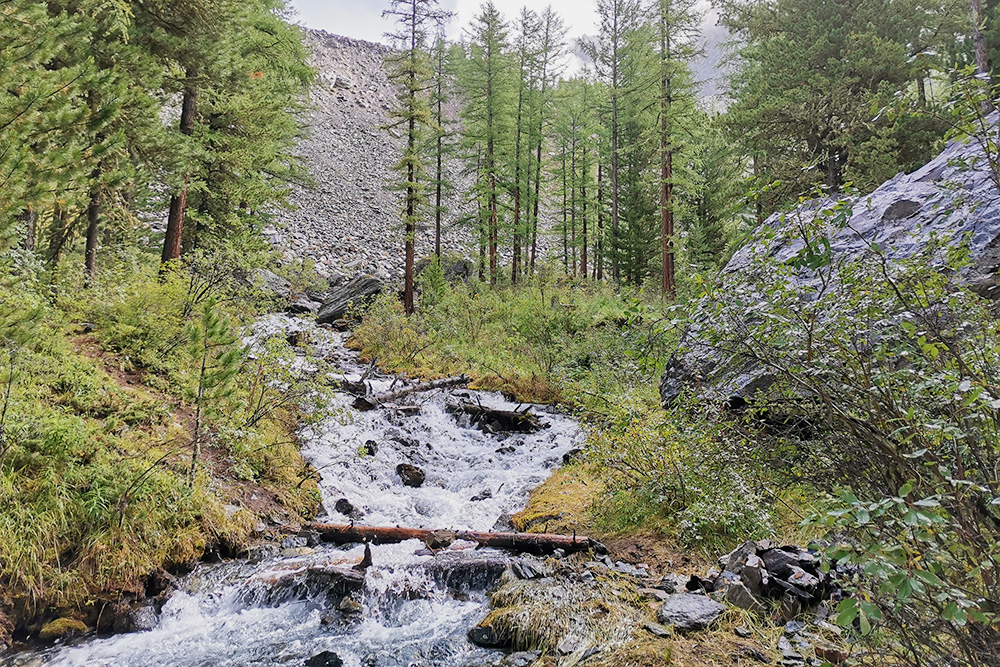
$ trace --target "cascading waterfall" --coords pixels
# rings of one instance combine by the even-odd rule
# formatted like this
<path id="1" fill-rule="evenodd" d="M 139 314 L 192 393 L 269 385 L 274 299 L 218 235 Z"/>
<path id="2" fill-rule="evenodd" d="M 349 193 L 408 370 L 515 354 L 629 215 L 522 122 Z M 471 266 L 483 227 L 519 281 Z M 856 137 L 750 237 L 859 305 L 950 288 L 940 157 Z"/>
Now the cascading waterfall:
<path id="1" fill-rule="evenodd" d="M 363 588 L 351 596 L 355 606 L 345 610 L 340 596 L 331 596 L 325 573 L 345 570 L 362 560 L 363 546 L 347 548 L 324 545 L 305 547 L 293 539 L 283 550 L 261 548 L 249 559 L 199 566 L 164 605 L 153 630 L 94 639 L 8 659 L 12 665 L 178 667 L 301 665 L 328 650 L 347 667 L 469 666 L 494 664 L 503 656 L 472 645 L 465 633 L 487 613 L 486 589 L 495 582 L 511 556 L 492 550 L 462 548 L 461 543 L 434 555 L 419 541 L 372 546 L 373 566 L 365 572 Z M 547 427 L 534 434 L 491 434 L 477 429 L 447 411 L 448 390 L 414 394 L 406 402 L 420 407 L 417 415 L 382 407 L 364 412 L 350 409 L 351 397 L 339 395 L 336 415 L 302 430 L 303 454 L 318 471 L 326 518 L 329 522 L 425 528 L 488 530 L 525 504 L 527 495 L 581 438 L 579 427 L 571 418 L 535 407 Z M 307 321 L 273 316 L 258 322 L 258 331 L 306 331 L 320 355 L 333 359 L 342 372 L 338 379 L 359 382 L 367 369 L 344 346 L 344 335 L 321 330 Z M 517 408 L 498 394 L 463 390 L 465 398 L 499 410 Z M 427 475 L 420 487 L 404 486 L 396 470 L 402 462 L 420 467 Z M 389 389 L 394 378 L 367 378 L 375 394 Z"/>

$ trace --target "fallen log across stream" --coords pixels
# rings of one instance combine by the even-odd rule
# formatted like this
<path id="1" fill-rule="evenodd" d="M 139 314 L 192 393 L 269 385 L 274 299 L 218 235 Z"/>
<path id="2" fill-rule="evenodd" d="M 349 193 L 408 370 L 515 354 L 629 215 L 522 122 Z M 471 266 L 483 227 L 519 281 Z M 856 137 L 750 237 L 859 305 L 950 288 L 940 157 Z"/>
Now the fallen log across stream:
<path id="1" fill-rule="evenodd" d="M 380 404 L 388 403 L 411 394 L 424 392 L 466 384 L 471 380 L 465 375 L 450 377 L 426 382 L 372 396 L 357 396 L 354 405 L 355 409 L 363 410 L 370 410 Z"/>
<path id="2" fill-rule="evenodd" d="M 490 432 L 504 432 L 533 433 L 541 430 L 544 426 L 536 415 L 530 413 L 528 408 L 522 411 L 493 409 L 479 404 L 464 401 L 448 401 L 447 406 L 448 411 L 456 414 L 463 413 L 470 416 L 472 424 L 477 426 L 482 430 Z"/>
<path id="3" fill-rule="evenodd" d="M 442 539 L 443 534 L 453 535 L 453 540 L 477 542 L 480 546 L 515 551 L 521 553 L 550 554 L 558 548 L 568 553 L 592 550 L 598 553 L 606 553 L 606 548 L 599 542 L 583 536 L 547 534 L 464 531 L 449 531 L 408 528 L 316 523 L 311 522 L 303 525 L 303 529 L 318 532 L 322 541 L 340 544 L 365 543 L 380 544 L 395 543 L 415 539 L 440 546 L 450 544 L 450 539 Z"/>

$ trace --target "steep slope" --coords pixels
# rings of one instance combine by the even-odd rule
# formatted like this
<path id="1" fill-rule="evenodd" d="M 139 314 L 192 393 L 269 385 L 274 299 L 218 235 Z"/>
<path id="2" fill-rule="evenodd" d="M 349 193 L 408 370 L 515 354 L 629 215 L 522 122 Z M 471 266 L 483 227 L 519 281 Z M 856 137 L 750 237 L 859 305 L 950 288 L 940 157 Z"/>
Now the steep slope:
<path id="1" fill-rule="evenodd" d="M 314 260 L 320 273 L 338 272 L 367 272 L 387 280 L 402 273 L 403 231 L 399 216 L 401 194 L 388 188 L 396 176 L 391 167 L 399 158 L 402 146 L 401 133 L 382 129 L 389 121 L 389 112 L 394 103 L 394 89 L 386 74 L 385 59 L 391 51 L 390 47 L 307 29 L 304 36 L 318 77 L 311 96 L 312 110 L 309 115 L 309 135 L 301 142 L 298 152 L 308 168 L 315 184 L 294 189 L 291 199 L 296 209 L 278 213 L 278 225 L 269 231 L 273 245 L 284 248 L 287 256 Z M 444 245 L 447 250 L 463 254 L 471 241 L 467 231 L 455 228 L 463 203 L 453 196 L 444 203 L 450 208 L 444 223 Z M 417 257 L 433 250 L 433 225 L 418 230 Z"/>

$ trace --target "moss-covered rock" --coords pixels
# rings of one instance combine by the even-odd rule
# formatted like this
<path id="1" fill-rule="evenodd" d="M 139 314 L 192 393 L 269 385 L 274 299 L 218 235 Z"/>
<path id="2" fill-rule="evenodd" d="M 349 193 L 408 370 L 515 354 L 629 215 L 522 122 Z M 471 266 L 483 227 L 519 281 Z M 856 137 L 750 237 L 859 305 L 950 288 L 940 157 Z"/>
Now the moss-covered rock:
<path id="1" fill-rule="evenodd" d="M 46 641 L 52 641 L 79 635 L 85 634 L 91 630 L 85 623 L 77 619 L 68 617 L 64 617 L 50 621 L 43 626 L 39 633 L 39 638 Z"/>

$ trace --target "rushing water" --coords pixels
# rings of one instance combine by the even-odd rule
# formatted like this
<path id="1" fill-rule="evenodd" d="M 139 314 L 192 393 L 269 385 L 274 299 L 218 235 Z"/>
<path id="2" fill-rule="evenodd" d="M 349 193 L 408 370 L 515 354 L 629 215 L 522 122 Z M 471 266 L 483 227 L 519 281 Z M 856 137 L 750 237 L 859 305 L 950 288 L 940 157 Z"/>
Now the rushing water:
<path id="1" fill-rule="evenodd" d="M 372 547 L 373 566 L 366 572 L 360 614 L 340 615 L 323 594 L 277 595 L 269 585 L 280 575 L 330 565 L 358 563 L 363 547 L 344 548 L 327 545 L 293 552 L 263 554 L 253 559 L 199 566 L 165 604 L 153 630 L 97 639 L 9 659 L 11 665 L 102 666 L 187 666 L 300 665 L 325 650 L 335 653 L 346 667 L 466 666 L 495 664 L 501 656 L 468 643 L 466 634 L 488 611 L 485 591 L 498 569 L 487 565 L 508 557 L 492 550 L 452 549 L 432 556 L 419 541 Z M 327 520 L 342 524 L 354 519 L 367 525 L 490 530 L 502 516 L 522 507 L 529 493 L 580 439 L 579 427 L 570 418 L 538 408 L 547 427 L 535 434 L 486 434 L 446 411 L 447 390 L 412 395 L 406 402 L 420 406 L 420 413 L 408 416 L 385 407 L 363 413 L 349 408 L 350 397 L 339 395 L 337 415 L 303 431 L 304 455 L 318 471 Z M 261 323 L 261 328 L 307 329 L 320 352 L 335 359 L 345 380 L 359 381 L 366 370 L 343 345 L 343 338 L 302 321 L 273 317 Z M 426 481 L 418 488 L 404 486 L 395 470 L 401 462 L 418 466 L 426 472 Z M 513 409 L 517 406 L 490 392 L 462 392 L 468 399 L 491 407 Z M 393 378 L 367 378 L 375 393 L 388 390 Z M 337 501 L 345 498 L 355 509 L 351 518 L 337 511 Z"/>

